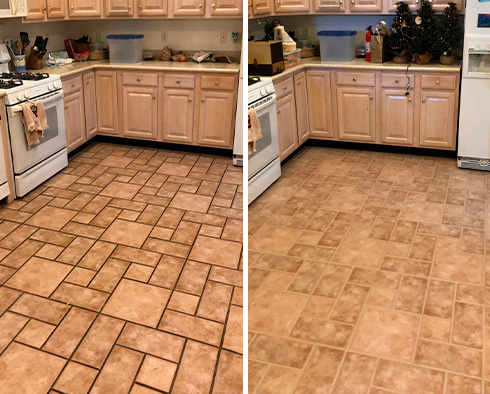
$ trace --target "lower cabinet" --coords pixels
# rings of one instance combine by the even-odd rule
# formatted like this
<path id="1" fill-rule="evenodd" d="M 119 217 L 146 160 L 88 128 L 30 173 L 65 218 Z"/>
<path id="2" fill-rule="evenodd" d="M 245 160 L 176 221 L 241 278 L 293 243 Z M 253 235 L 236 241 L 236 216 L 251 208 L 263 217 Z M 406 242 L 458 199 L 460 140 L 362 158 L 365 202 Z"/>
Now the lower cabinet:
<path id="1" fill-rule="evenodd" d="M 129 86 L 123 85 L 121 88 L 121 127 L 122 135 L 126 137 L 141 139 L 147 139 L 156 140 L 158 136 L 158 91 L 157 87 L 139 86 Z"/>
<path id="2" fill-rule="evenodd" d="M 294 83 L 295 103 L 296 111 L 297 125 L 298 143 L 301 144 L 309 138 L 310 134 L 308 120 L 308 97 L 306 80 L 306 76 L 305 72 L 301 72 L 293 76 Z"/>
<path id="3" fill-rule="evenodd" d="M 234 117 L 234 108 L 229 105 L 234 102 L 234 91 L 226 91 L 202 90 L 200 95 L 198 133 L 198 144 L 222 147 L 230 147 L 232 143 L 232 135 L 229 128 L 233 127 Z"/>
<path id="4" fill-rule="evenodd" d="M 413 94 L 406 96 L 406 90 L 396 89 L 381 89 L 381 114 L 380 137 L 382 143 L 400 145 L 412 145 L 414 141 L 414 105 Z"/>
<path id="5" fill-rule="evenodd" d="M 95 75 L 93 71 L 82 76 L 84 96 L 85 125 L 87 139 L 94 137 L 97 133 L 96 91 L 95 80 Z"/>
<path id="6" fill-rule="evenodd" d="M 288 94 L 277 101 L 277 117 L 280 153 L 280 159 L 283 160 L 293 152 L 299 146 L 298 142 L 298 138 L 296 118 L 296 112 L 294 94 Z"/>
<path id="7" fill-rule="evenodd" d="M 82 144 L 87 140 L 86 135 L 84 113 L 84 100 L 82 91 L 78 90 L 67 95 L 64 98 L 65 125 L 67 142 L 67 150 L 70 152 Z"/>
<path id="8" fill-rule="evenodd" d="M 163 92 L 163 140 L 166 141 L 182 143 L 192 143 L 193 138 L 194 110 L 194 89 L 165 88 Z"/>
<path id="9" fill-rule="evenodd" d="M 98 133 L 104 135 L 117 136 L 119 135 L 118 120 L 117 86 L 117 75 L 116 71 L 98 70 L 100 71 L 96 71 L 96 91 L 97 113 L 97 117 Z"/>

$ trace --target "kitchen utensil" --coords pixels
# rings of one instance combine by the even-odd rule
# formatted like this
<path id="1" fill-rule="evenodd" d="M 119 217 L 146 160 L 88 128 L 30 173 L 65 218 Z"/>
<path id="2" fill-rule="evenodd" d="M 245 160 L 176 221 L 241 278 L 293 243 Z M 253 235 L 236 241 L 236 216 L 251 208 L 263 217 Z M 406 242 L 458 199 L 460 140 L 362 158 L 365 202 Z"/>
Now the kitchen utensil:
<path id="1" fill-rule="evenodd" d="M 21 41 L 17 40 L 15 43 L 17 50 L 18 55 L 23 55 L 23 45 Z"/>
<path id="2" fill-rule="evenodd" d="M 73 58 L 74 56 L 75 50 L 75 46 L 76 44 L 74 39 L 67 39 L 63 42 L 65 43 L 65 47 L 67 51 L 70 58 Z"/>
<path id="3" fill-rule="evenodd" d="M 20 35 L 21 41 L 23 45 L 23 52 L 25 55 L 25 51 L 29 44 L 30 44 L 29 37 L 27 32 L 20 32 Z"/>
<path id="4" fill-rule="evenodd" d="M 12 54 L 16 55 L 17 54 L 16 52 L 16 48 L 14 51 L 14 45 L 12 45 L 12 43 L 10 39 L 7 39 L 6 38 L 5 43 L 12 53 Z"/>

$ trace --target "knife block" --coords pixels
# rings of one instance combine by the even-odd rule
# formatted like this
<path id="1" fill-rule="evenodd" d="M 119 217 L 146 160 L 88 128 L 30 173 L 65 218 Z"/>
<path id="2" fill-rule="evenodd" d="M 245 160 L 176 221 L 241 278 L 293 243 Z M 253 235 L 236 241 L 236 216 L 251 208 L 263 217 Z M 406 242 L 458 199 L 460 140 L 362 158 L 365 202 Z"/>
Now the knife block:
<path id="1" fill-rule="evenodd" d="M 40 58 L 36 57 L 38 56 L 38 52 L 33 50 L 32 49 L 26 61 L 27 70 L 28 69 L 41 69 L 45 67 L 46 66 L 44 57 Z"/>

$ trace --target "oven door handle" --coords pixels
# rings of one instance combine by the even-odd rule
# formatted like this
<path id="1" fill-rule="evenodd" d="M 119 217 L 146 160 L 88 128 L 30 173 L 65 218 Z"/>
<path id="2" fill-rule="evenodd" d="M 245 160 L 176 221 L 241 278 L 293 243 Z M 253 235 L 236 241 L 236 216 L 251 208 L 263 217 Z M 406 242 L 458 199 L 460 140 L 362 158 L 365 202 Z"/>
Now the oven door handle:
<path id="1" fill-rule="evenodd" d="M 251 109 L 255 109 L 256 112 L 258 112 L 270 106 L 275 104 L 277 102 L 275 94 L 272 94 L 270 100 L 266 101 L 255 107 L 252 107 L 254 106 L 248 108 L 249 110 Z"/>
<path id="2" fill-rule="evenodd" d="M 63 97 L 63 91 L 60 91 L 55 94 L 43 100 L 42 101 L 45 106 L 50 103 L 57 100 L 58 98 Z M 17 105 L 10 108 L 10 112 L 13 114 L 14 113 L 22 112 L 22 107 L 21 105 Z M 37 101 L 39 100 L 34 100 Z"/>

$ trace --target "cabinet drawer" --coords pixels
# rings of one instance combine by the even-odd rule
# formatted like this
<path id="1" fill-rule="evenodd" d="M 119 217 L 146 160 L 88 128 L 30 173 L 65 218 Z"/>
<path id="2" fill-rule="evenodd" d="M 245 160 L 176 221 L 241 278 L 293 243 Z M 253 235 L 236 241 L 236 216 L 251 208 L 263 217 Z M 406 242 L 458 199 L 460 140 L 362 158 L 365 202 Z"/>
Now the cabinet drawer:
<path id="1" fill-rule="evenodd" d="M 235 90 L 235 76 L 221 76 L 203 75 L 201 81 L 201 89 L 226 90 Z"/>
<path id="2" fill-rule="evenodd" d="M 82 89 L 83 84 L 82 81 L 82 77 L 80 76 L 76 76 L 78 77 L 71 78 L 63 81 L 62 83 L 63 87 L 63 91 L 65 96 Z"/>
<path id="3" fill-rule="evenodd" d="M 428 88 L 433 89 L 452 89 L 450 90 L 456 89 L 456 85 L 457 79 L 456 75 L 422 75 L 421 83 L 421 87 L 424 89 Z"/>
<path id="4" fill-rule="evenodd" d="M 122 81 L 123 85 L 135 85 L 148 86 L 152 86 L 156 87 L 158 84 L 158 74 L 154 73 L 146 73 L 126 72 L 122 72 Z"/>
<path id="5" fill-rule="evenodd" d="M 381 77 L 381 86 L 384 87 L 407 89 L 406 88 L 408 82 L 406 74 L 387 74 L 383 73 Z M 408 77 L 410 81 L 410 88 L 413 88 L 414 86 L 415 79 L 413 74 L 409 74 Z"/>
<path id="6" fill-rule="evenodd" d="M 164 74 L 164 87 L 175 88 L 194 88 L 195 84 L 195 76 L 191 74 Z"/>
<path id="7" fill-rule="evenodd" d="M 293 93 L 294 89 L 294 85 L 293 78 L 291 77 L 283 80 L 274 84 L 276 95 L 277 100 L 281 99 L 281 98 L 286 96 L 289 94 Z"/>
<path id="8" fill-rule="evenodd" d="M 374 87 L 376 84 L 376 76 L 374 73 L 352 72 L 337 72 L 337 84 L 341 85 L 362 86 L 370 86 Z"/>

